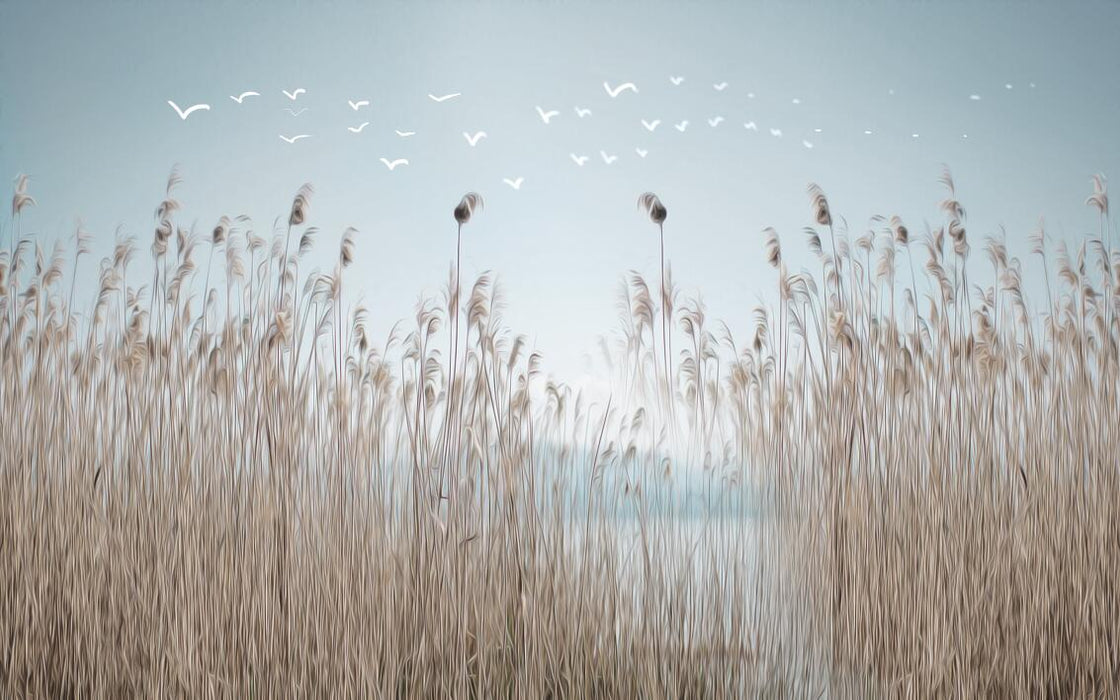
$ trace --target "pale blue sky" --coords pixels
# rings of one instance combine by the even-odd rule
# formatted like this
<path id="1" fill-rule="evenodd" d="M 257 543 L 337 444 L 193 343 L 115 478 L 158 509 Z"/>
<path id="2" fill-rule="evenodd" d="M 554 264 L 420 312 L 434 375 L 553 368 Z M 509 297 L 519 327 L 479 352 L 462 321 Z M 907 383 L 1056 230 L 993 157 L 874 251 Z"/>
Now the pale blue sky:
<path id="1" fill-rule="evenodd" d="M 815 180 L 857 232 L 872 214 L 899 214 L 919 233 L 924 219 L 937 223 L 941 163 L 951 166 L 976 239 L 1006 225 L 1013 253 L 1026 256 L 1026 236 L 1044 214 L 1053 230 L 1072 237 L 1096 228 L 1095 214 L 1083 206 L 1092 173 L 1120 174 L 1120 3 L 512 2 L 16 2 L 0 0 L 0 175 L 28 174 L 39 206 L 27 212 L 25 231 L 69 236 L 78 217 L 97 235 L 96 250 L 107 253 L 118 223 L 149 247 L 153 213 L 172 165 L 182 168 L 182 222 L 209 229 L 221 215 L 248 214 L 266 232 L 304 181 L 316 186 L 309 222 L 321 228 L 315 262 L 328 267 L 346 225 L 361 231 L 348 287 L 370 304 L 378 334 L 411 313 L 418 294 L 438 294 L 454 255 L 453 207 L 466 190 L 482 192 L 487 207 L 465 231 L 464 277 L 492 268 L 508 293 L 507 324 L 534 339 L 550 370 L 574 379 L 597 336 L 614 328 L 617 281 L 630 267 L 657 276 L 657 231 L 635 211 L 636 197 L 648 189 L 659 193 L 669 208 L 665 246 L 682 289 L 702 292 L 712 319 L 724 319 L 745 343 L 750 330 L 750 308 L 774 289 L 774 272 L 764 264 L 761 228 L 775 226 L 794 269 L 808 262 L 801 228 L 810 222 L 806 185 Z M 165 102 L 212 105 L 182 122 Z M 603 84 L 633 81 L 639 90 L 610 99 Z M 378 158 L 408 157 L 410 164 L 389 172 Z M 548 126 L 537 116 L 536 105 L 561 112 Z M 229 97 L 247 89 L 263 93 L 238 106 Z M 461 134 L 478 130 L 489 134 L 472 149 Z M 461 97 L 437 105 L 426 96 L 460 91 Z M 354 113 L 347 99 L 371 99 L 371 107 Z M 298 87 L 308 91 L 293 103 L 280 92 Z M 501 180 L 521 176 L 525 184 L 516 192 Z M 277 135 L 312 134 L 290 146 Z M 591 156 L 583 168 L 570 161 L 571 152 Z M 365 120 L 371 123 L 360 135 L 346 131 Z M 663 121 L 651 134 L 639 120 Z M 599 150 L 619 157 L 607 166 Z M 294 118 L 283 107 L 309 110 Z M 576 105 L 594 112 L 580 120 Z M 687 118 L 684 134 L 672 126 Z"/>

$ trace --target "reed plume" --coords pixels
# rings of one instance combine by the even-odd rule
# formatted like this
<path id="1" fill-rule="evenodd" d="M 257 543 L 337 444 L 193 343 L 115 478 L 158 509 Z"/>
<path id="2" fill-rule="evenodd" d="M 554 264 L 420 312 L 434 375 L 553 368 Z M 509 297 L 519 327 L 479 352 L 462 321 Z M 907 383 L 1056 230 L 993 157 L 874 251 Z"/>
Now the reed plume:
<path id="1" fill-rule="evenodd" d="M 669 329 L 673 312 L 670 293 L 666 285 L 666 277 L 663 224 L 667 217 L 667 210 L 657 195 L 651 192 L 645 192 L 638 199 L 638 207 L 645 211 L 651 222 L 658 226 L 660 243 L 660 267 L 659 265 L 662 327 L 663 366 L 665 370 L 666 393 L 670 402 L 672 397 L 673 378 L 672 373 L 672 353 Z"/>

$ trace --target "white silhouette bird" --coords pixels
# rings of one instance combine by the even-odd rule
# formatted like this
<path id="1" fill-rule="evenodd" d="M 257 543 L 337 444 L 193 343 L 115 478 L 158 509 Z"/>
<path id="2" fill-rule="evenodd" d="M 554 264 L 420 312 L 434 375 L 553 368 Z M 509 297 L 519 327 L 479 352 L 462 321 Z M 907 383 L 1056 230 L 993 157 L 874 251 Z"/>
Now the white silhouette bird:
<path id="1" fill-rule="evenodd" d="M 479 141 L 488 135 L 483 131 L 479 131 L 472 135 L 467 132 L 463 132 L 463 135 L 471 147 L 475 147 Z"/>
<path id="2" fill-rule="evenodd" d="M 166 101 L 175 111 L 182 120 L 186 120 L 193 112 L 202 110 L 205 111 L 211 110 L 209 104 L 196 104 L 191 106 L 185 110 L 180 109 L 176 103 L 170 100 Z"/>
<path id="3" fill-rule="evenodd" d="M 577 106 L 574 110 L 579 118 L 583 118 L 592 115 L 592 111 L 587 108 L 581 108 Z"/>
<path id="4" fill-rule="evenodd" d="M 242 104 L 245 98 L 252 96 L 259 96 L 261 93 L 254 91 L 246 91 L 237 96 L 230 96 L 230 99 L 233 100 L 239 104 Z"/>
<path id="5" fill-rule="evenodd" d="M 721 116 L 716 116 L 716 117 L 708 119 L 708 122 L 711 127 L 715 127 L 719 125 L 725 119 Z"/>
<path id="6" fill-rule="evenodd" d="M 608 155 L 605 151 L 601 150 L 600 153 L 602 158 L 606 164 L 610 165 L 618 159 L 618 155 Z"/>
<path id="7" fill-rule="evenodd" d="M 981 99 L 980 95 L 976 94 L 971 94 L 970 96 L 970 100 L 974 101 L 978 101 Z"/>
<path id="8" fill-rule="evenodd" d="M 648 153 L 648 150 L 640 148 L 636 148 L 635 151 L 638 156 L 642 158 L 645 158 Z"/>
<path id="9" fill-rule="evenodd" d="M 719 82 L 721 83 L 714 84 L 713 87 L 716 91 L 722 91 L 728 87 L 728 82 Z"/>
<path id="10" fill-rule="evenodd" d="M 400 137 L 409 137 L 415 135 L 416 132 L 412 131 L 407 131 L 395 130 L 395 133 Z"/>
<path id="11" fill-rule="evenodd" d="M 369 121 L 363 123 L 356 127 L 348 127 L 348 130 L 353 133 L 360 133 L 365 127 L 369 125 Z"/>
<path id="12" fill-rule="evenodd" d="M 297 111 L 293 110 L 290 108 L 284 108 L 284 110 L 296 118 L 309 109 L 305 107 Z"/>
<path id="13" fill-rule="evenodd" d="M 629 90 L 636 93 L 639 91 L 633 82 L 624 83 L 614 88 L 612 88 L 605 80 L 603 84 L 605 90 L 611 98 L 615 98 L 625 90 Z"/>
<path id="14" fill-rule="evenodd" d="M 555 116 L 559 115 L 559 112 L 555 110 L 546 111 L 539 106 L 536 106 L 536 110 L 546 125 L 550 123 L 550 119 Z"/>
<path id="15" fill-rule="evenodd" d="M 571 158 L 577 165 L 582 167 L 590 158 L 587 156 L 578 156 L 572 152 L 570 155 Z"/>
<path id="16" fill-rule="evenodd" d="M 913 133 L 911 137 L 916 139 L 919 138 L 919 134 L 917 133 Z"/>
<path id="17" fill-rule="evenodd" d="M 656 119 L 651 122 L 642 119 L 641 122 L 642 124 L 648 131 L 653 132 L 661 122 L 661 119 Z"/>
<path id="18" fill-rule="evenodd" d="M 391 172 L 397 167 L 401 165 L 408 165 L 409 161 L 404 158 L 400 158 L 390 161 L 383 157 L 379 159 Z"/>
<path id="19" fill-rule="evenodd" d="M 744 123 L 744 127 L 749 130 L 757 131 L 758 129 L 757 124 L 753 121 L 749 121 Z"/>
<path id="20" fill-rule="evenodd" d="M 864 130 L 864 135 L 871 135 L 873 131 L 869 130 Z"/>
<path id="21" fill-rule="evenodd" d="M 428 97 L 435 102 L 440 103 L 452 99 L 461 95 L 461 93 L 452 93 L 437 97 L 429 92 Z"/>
<path id="22" fill-rule="evenodd" d="M 519 177 L 513 180 L 507 178 L 503 178 L 503 182 L 508 185 L 515 190 L 519 190 L 524 179 L 523 177 Z"/>
<path id="23" fill-rule="evenodd" d="M 283 94 L 291 100 L 295 100 L 302 94 L 306 93 L 306 90 L 303 88 L 298 88 L 293 91 L 289 92 L 286 90 L 282 90 Z"/>
<path id="24" fill-rule="evenodd" d="M 782 133 L 781 129 L 771 128 L 769 130 L 771 135 L 777 137 L 781 137 Z"/>
<path id="25" fill-rule="evenodd" d="M 689 123 L 688 120 L 684 120 L 679 123 L 674 125 L 678 131 L 683 133 L 686 129 Z"/>
<path id="26" fill-rule="evenodd" d="M 684 80 L 684 76 L 670 76 L 670 82 L 675 86 L 679 86 Z"/>
<path id="27" fill-rule="evenodd" d="M 802 140 L 802 142 L 803 146 L 807 149 L 811 149 L 813 148 L 813 144 L 807 140 Z"/>
<path id="28" fill-rule="evenodd" d="M 823 129 L 819 128 L 814 128 L 814 132 L 817 133 L 821 133 Z"/>
<path id="29" fill-rule="evenodd" d="M 795 105 L 799 105 L 801 102 L 802 101 L 798 98 L 793 98 L 791 102 Z"/>
<path id="30" fill-rule="evenodd" d="M 308 138 L 311 136 L 308 134 L 301 134 L 291 137 L 286 137 L 283 135 L 278 135 L 281 139 L 290 144 L 292 144 L 301 139 Z"/>
<path id="31" fill-rule="evenodd" d="M 357 111 L 362 107 L 369 106 L 370 102 L 369 100 L 360 100 L 358 101 L 348 100 L 348 103 L 352 110 Z"/>
<path id="32" fill-rule="evenodd" d="M 1004 85 L 1007 90 L 1011 90 L 1013 89 L 1013 85 L 1011 83 L 1008 83 Z"/>

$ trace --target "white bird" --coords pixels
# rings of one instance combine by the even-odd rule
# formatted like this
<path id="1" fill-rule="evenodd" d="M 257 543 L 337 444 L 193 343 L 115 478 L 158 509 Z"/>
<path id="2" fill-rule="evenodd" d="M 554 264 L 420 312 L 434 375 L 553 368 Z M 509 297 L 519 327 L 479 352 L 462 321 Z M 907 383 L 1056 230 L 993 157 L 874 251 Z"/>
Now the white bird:
<path id="1" fill-rule="evenodd" d="M 409 137 L 415 135 L 416 132 L 412 131 L 407 131 L 395 130 L 395 133 L 400 137 Z"/>
<path id="2" fill-rule="evenodd" d="M 555 110 L 546 111 L 539 106 L 536 106 L 536 110 L 546 125 L 550 123 L 550 119 L 555 116 L 559 115 L 559 112 Z"/>
<path id="3" fill-rule="evenodd" d="M 244 99 L 251 96 L 259 96 L 261 93 L 254 91 L 247 91 L 242 93 L 238 96 L 230 96 L 230 99 L 233 100 L 239 104 L 242 104 Z"/>
<path id="4" fill-rule="evenodd" d="M 360 100 L 358 101 L 348 100 L 348 103 L 352 110 L 356 111 L 362 107 L 369 106 L 370 102 L 369 100 Z"/>
<path id="5" fill-rule="evenodd" d="M 821 133 L 823 129 L 819 128 L 814 128 L 814 132 L 817 133 Z"/>
<path id="6" fill-rule="evenodd" d="M 866 135 L 871 135 L 873 131 L 869 130 L 864 130 L 863 134 L 864 133 Z"/>
<path id="7" fill-rule="evenodd" d="M 295 111 L 290 108 L 285 108 L 283 110 L 295 117 L 299 116 L 309 108 L 304 107 L 297 111 Z"/>
<path id="8" fill-rule="evenodd" d="M 969 138 L 967 137 L 969 136 L 965 133 L 966 134 L 962 134 L 962 138 L 965 139 Z"/>
<path id="9" fill-rule="evenodd" d="M 1010 83 L 1005 84 L 1005 89 L 1009 90 L 1013 89 L 1013 85 Z"/>
<path id="10" fill-rule="evenodd" d="M 1034 87 L 1035 89 L 1036 85 L 1034 82 L 1030 82 L 1029 85 L 1029 87 L 1033 89 Z"/>
<path id="11" fill-rule="evenodd" d="M 600 153 L 602 158 L 606 164 L 610 165 L 618 159 L 618 155 L 609 156 L 605 151 L 601 150 Z"/>
<path id="12" fill-rule="evenodd" d="M 281 139 L 290 144 L 292 144 L 301 139 L 308 138 L 311 136 L 308 134 L 301 134 L 291 137 L 286 137 L 282 135 L 279 135 Z"/>
<path id="13" fill-rule="evenodd" d="M 801 102 L 802 101 L 798 98 L 793 98 L 792 100 L 792 104 L 797 105 L 799 105 Z"/>
<path id="14" fill-rule="evenodd" d="M 383 157 L 379 159 L 392 172 L 397 166 L 402 165 L 408 165 L 409 161 L 403 158 L 399 158 L 391 161 Z"/>
<path id="15" fill-rule="evenodd" d="M 716 91 L 722 91 L 728 86 L 728 82 L 719 82 L 721 83 L 714 84 L 713 87 Z"/>
<path id="16" fill-rule="evenodd" d="M 642 124 L 648 131 L 653 132 L 661 122 L 661 119 L 656 119 L 651 122 L 642 119 L 641 122 Z"/>
<path id="17" fill-rule="evenodd" d="M 807 140 L 802 140 L 802 142 L 803 146 L 807 149 L 812 149 L 814 145 Z"/>
<path id="18" fill-rule="evenodd" d="M 603 85 L 606 91 L 611 98 L 615 98 L 625 90 L 630 90 L 636 93 L 639 91 L 633 82 L 624 83 L 612 89 L 608 83 L 609 82 L 604 81 Z"/>
<path id="19" fill-rule="evenodd" d="M 684 76 L 670 76 L 671 83 L 675 86 L 679 86 L 684 80 Z"/>
<path id="20" fill-rule="evenodd" d="M 981 99 L 980 95 L 976 94 L 971 94 L 969 99 L 974 101 L 978 101 Z"/>
<path id="21" fill-rule="evenodd" d="M 774 128 L 770 128 L 769 130 L 771 135 L 777 137 L 781 137 L 783 132 L 779 129 Z"/>
<path id="22" fill-rule="evenodd" d="M 677 130 L 683 133 L 686 129 L 689 123 L 688 120 L 684 120 L 679 123 L 674 125 Z"/>
<path id="23" fill-rule="evenodd" d="M 747 96 L 749 99 L 753 99 L 755 96 L 756 95 L 752 92 L 748 92 L 747 95 Z"/>
<path id="24" fill-rule="evenodd" d="M 636 148 L 635 151 L 638 156 L 642 158 L 645 158 L 648 153 L 648 150 L 640 148 Z"/>
<path id="25" fill-rule="evenodd" d="M 919 138 L 919 134 L 917 133 L 913 133 L 912 136 L 912 138 Z"/>
<path id="26" fill-rule="evenodd" d="M 708 119 L 708 122 L 711 127 L 715 127 L 719 125 L 725 119 L 721 116 L 716 116 L 716 117 Z"/>
<path id="27" fill-rule="evenodd" d="M 176 103 L 170 100 L 166 101 L 176 112 L 182 120 L 186 120 L 189 115 L 196 111 L 203 110 L 210 110 L 210 106 L 207 104 L 196 104 L 184 110 L 180 109 Z"/>
<path id="28" fill-rule="evenodd" d="M 749 130 L 757 131 L 758 129 L 757 125 L 753 120 L 748 122 L 744 123 L 744 127 Z"/>
<path id="29" fill-rule="evenodd" d="M 438 97 L 430 93 L 429 92 L 428 97 L 434 101 L 440 103 L 453 98 L 457 97 L 461 95 L 461 93 L 452 93 Z"/>
<path id="30" fill-rule="evenodd" d="M 588 156 L 578 156 L 571 152 L 570 156 L 573 161 L 579 166 L 583 166 L 589 158 Z"/>
<path id="31" fill-rule="evenodd" d="M 282 90 L 283 94 L 293 101 L 297 99 L 300 94 L 306 93 L 306 90 L 303 88 L 298 88 L 291 92 L 289 92 L 286 90 Z"/>
<path id="32" fill-rule="evenodd" d="M 479 131 L 472 135 L 467 132 L 463 132 L 463 135 L 471 147 L 475 147 L 481 138 L 488 136 L 484 131 Z"/>
<path id="33" fill-rule="evenodd" d="M 369 121 L 363 123 L 356 127 L 348 127 L 348 130 L 353 133 L 360 133 L 367 125 L 368 127 Z"/>
<path id="34" fill-rule="evenodd" d="M 575 111 L 578 117 L 581 118 L 592 115 L 592 111 L 587 108 L 582 108 L 578 107 L 575 107 Z"/>
<path id="35" fill-rule="evenodd" d="M 503 178 L 503 182 L 508 185 L 515 190 L 519 190 L 524 179 L 523 177 L 519 177 L 514 180 Z"/>

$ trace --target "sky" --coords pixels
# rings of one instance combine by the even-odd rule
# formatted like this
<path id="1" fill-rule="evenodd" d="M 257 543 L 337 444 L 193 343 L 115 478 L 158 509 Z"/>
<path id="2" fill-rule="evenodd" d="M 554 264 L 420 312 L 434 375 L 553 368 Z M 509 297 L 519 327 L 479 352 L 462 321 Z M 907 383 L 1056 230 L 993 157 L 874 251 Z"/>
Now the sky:
<path id="1" fill-rule="evenodd" d="M 812 265 L 801 228 L 812 223 L 806 186 L 817 182 L 856 234 L 874 214 L 901 216 L 914 232 L 940 224 L 941 168 L 950 166 L 974 241 L 1005 226 L 1011 253 L 1027 258 L 1027 237 L 1044 215 L 1050 232 L 1073 239 L 1097 229 L 1096 213 L 1084 206 L 1093 173 L 1120 174 L 1120 2 L 505 2 L 201 2 L 19 2 L 0 0 L 0 177 L 27 174 L 39 206 L 27 210 L 22 229 L 48 240 L 71 235 L 79 218 L 95 237 L 94 252 L 107 255 L 119 225 L 148 249 L 167 176 L 175 165 L 182 173 L 180 223 L 210 230 L 222 215 L 248 215 L 267 234 L 305 181 L 315 186 L 308 223 L 320 228 L 311 264 L 330 270 L 345 227 L 358 228 L 356 257 L 343 285 L 348 299 L 369 306 L 375 337 L 412 315 L 419 296 L 439 297 L 455 255 L 454 206 L 468 190 L 482 193 L 486 207 L 463 229 L 463 280 L 491 269 L 506 293 L 505 323 L 543 354 L 546 371 L 575 382 L 600 336 L 616 329 L 618 283 L 633 268 L 657 284 L 658 231 L 635 207 L 641 192 L 656 191 L 668 208 L 664 247 L 683 298 L 700 295 L 711 319 L 725 321 L 743 345 L 751 334 L 751 308 L 775 297 L 775 272 L 765 263 L 762 228 L 776 227 L 791 269 Z M 181 120 L 168 102 L 211 105 Z M 93 286 L 97 265 L 90 259 L 79 273 Z M 6 245 L 13 222 L 0 217 L 0 240 Z M 1042 286 L 1037 267 L 1028 267 L 1027 285 Z M 635 85 L 612 98 L 604 86 Z M 545 124 L 536 107 L 559 112 Z M 238 104 L 230 98 L 246 91 L 260 92 Z M 379 159 L 409 161 L 390 171 Z M 486 132 L 473 148 L 463 135 Z M 516 191 L 502 179 L 524 178 Z M 291 144 L 279 136 L 310 135 Z M 294 101 L 282 93 L 304 88 Z M 354 111 L 348 100 L 371 103 Z"/>

